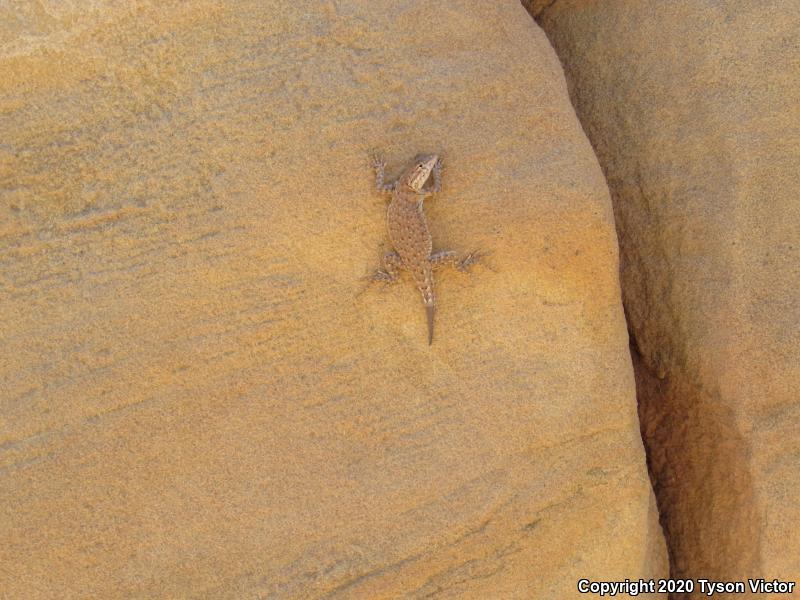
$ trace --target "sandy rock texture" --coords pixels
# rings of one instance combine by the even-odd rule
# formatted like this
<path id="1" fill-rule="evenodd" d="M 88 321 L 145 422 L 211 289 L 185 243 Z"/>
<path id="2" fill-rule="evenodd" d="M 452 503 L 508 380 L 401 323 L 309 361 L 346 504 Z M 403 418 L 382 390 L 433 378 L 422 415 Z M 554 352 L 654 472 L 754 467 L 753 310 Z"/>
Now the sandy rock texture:
<path id="1" fill-rule="evenodd" d="M 560 65 L 545 36 L 516 0 L 486 3 L 459 1 L 199 2 L 43 2 L 0 6 L 0 376 L 0 589 L 11 598 L 572 598 L 578 578 L 607 579 L 665 576 L 667 564 L 637 422 L 633 373 L 619 291 L 617 243 L 607 185 L 568 99 Z M 393 175 L 418 151 L 437 151 L 445 155 L 444 192 L 429 203 L 428 215 L 437 248 L 491 252 L 470 274 L 441 273 L 436 338 L 429 348 L 421 299 L 408 278 L 389 290 L 364 284 L 387 247 L 384 198 L 376 195 L 367 152 L 382 149 Z"/>
<path id="2" fill-rule="evenodd" d="M 800 566 L 800 408 L 798 399 L 800 328 L 800 4 L 788 1 L 749 3 L 705 1 L 633 2 L 558 0 L 537 15 L 563 62 L 574 105 L 604 169 L 612 193 L 620 238 L 623 294 L 638 363 L 642 422 L 675 575 L 739 580 L 751 576 L 797 580 Z"/>

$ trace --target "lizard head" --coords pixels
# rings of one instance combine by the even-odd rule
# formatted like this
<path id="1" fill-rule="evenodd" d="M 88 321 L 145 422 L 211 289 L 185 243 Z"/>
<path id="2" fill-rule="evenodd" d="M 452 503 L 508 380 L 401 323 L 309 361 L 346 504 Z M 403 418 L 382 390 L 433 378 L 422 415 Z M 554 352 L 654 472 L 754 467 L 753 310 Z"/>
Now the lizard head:
<path id="1" fill-rule="evenodd" d="M 418 155 L 406 172 L 404 178 L 410 188 L 417 192 L 421 191 L 424 185 L 438 161 L 438 156 L 435 154 Z"/>

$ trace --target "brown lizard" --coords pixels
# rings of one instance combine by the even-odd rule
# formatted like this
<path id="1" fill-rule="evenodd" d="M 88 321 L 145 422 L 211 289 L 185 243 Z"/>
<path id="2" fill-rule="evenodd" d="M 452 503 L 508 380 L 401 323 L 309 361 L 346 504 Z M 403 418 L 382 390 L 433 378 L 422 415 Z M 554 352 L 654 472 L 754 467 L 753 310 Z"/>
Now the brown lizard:
<path id="1" fill-rule="evenodd" d="M 474 251 L 459 261 L 455 251 L 440 251 L 432 254 L 432 240 L 422 208 L 424 197 L 439 192 L 441 188 L 442 160 L 435 153 L 417 156 L 394 183 L 385 184 L 384 179 L 385 162 L 378 156 L 373 154 L 373 163 L 376 173 L 376 185 L 379 192 L 391 194 L 391 201 L 388 207 L 387 218 L 389 235 L 394 251 L 383 256 L 384 269 L 375 273 L 372 280 L 390 283 L 397 281 L 399 269 L 405 269 L 410 273 L 423 298 L 427 316 L 429 346 L 432 342 L 436 301 L 433 274 L 434 269 L 449 264 L 464 272 L 479 257 Z M 431 187 L 423 187 L 431 175 L 434 181 Z"/>

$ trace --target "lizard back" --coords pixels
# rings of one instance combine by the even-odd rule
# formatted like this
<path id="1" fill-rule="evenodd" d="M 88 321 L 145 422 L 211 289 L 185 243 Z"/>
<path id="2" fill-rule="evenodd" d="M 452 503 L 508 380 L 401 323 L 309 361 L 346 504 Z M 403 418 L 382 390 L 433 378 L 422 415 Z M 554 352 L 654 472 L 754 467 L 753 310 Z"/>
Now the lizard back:
<path id="1" fill-rule="evenodd" d="M 421 292 L 426 306 L 433 306 L 434 302 L 433 281 L 430 259 L 432 248 L 432 238 L 428 229 L 422 207 L 422 197 L 414 192 L 396 191 L 388 208 L 387 217 L 389 236 L 393 246 Z"/>

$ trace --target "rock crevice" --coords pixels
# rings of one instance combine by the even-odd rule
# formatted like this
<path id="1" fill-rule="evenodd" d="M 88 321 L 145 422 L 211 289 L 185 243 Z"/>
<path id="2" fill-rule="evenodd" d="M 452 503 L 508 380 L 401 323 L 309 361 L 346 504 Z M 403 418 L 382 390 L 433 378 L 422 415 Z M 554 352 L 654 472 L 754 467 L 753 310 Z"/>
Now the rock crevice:
<path id="1" fill-rule="evenodd" d="M 611 191 L 620 246 L 622 292 L 633 349 L 641 427 L 675 577 L 698 577 L 740 580 L 752 575 L 790 579 L 800 571 L 800 461 L 800 421 L 796 417 L 796 383 L 800 378 L 800 298 L 800 243 L 800 108 L 800 5 L 787 0 L 755 4 L 710 2 L 632 2 L 561 0 L 542 13 L 541 3 L 525 2 L 548 36 L 563 65 L 573 105 L 599 159 Z"/>

